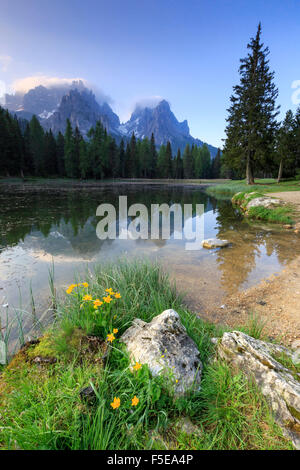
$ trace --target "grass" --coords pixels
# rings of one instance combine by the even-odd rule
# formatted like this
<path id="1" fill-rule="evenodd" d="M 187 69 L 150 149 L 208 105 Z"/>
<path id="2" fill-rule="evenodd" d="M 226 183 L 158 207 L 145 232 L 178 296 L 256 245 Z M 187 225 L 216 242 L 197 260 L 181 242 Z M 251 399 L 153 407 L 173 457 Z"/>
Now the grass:
<path id="1" fill-rule="evenodd" d="M 250 201 L 256 198 L 266 196 L 268 192 L 285 191 L 300 190 L 300 185 L 298 180 L 288 181 L 278 184 L 273 182 L 276 180 L 261 180 L 257 185 L 247 186 L 244 181 L 232 181 L 226 184 L 222 184 L 208 188 L 206 192 L 214 196 L 227 198 L 232 197 L 232 201 L 239 206 L 242 212 L 246 212 L 247 217 L 251 219 L 263 221 L 269 223 L 285 224 L 290 225 L 294 223 L 292 216 L 294 211 L 292 207 L 288 205 L 278 207 L 266 208 L 262 206 L 252 207 L 247 211 L 247 206 Z"/>
<path id="2" fill-rule="evenodd" d="M 94 450 L 115 449 L 292 449 L 290 442 L 284 438 L 280 429 L 275 423 L 263 396 L 242 374 L 235 374 L 226 363 L 211 360 L 215 347 L 211 341 L 211 337 L 222 336 L 223 330 L 203 321 L 187 310 L 168 277 L 158 266 L 140 261 L 129 263 L 124 261 L 117 264 L 97 268 L 94 273 L 87 273 L 87 287 L 81 285 L 72 288 L 63 300 L 57 301 L 55 323 L 38 343 L 28 345 L 17 354 L 3 371 L 0 380 L 0 447 L 4 449 L 85 449 Z M 201 389 L 188 391 L 185 396 L 174 397 L 174 381 L 171 373 L 154 378 L 145 364 L 137 371 L 132 370 L 127 351 L 118 339 L 137 316 L 147 322 L 167 308 L 173 308 L 179 313 L 182 322 L 199 349 L 204 368 Z M 116 298 L 94 310 L 92 301 L 82 299 L 86 294 L 94 298 L 103 298 L 105 288 L 121 293 L 121 298 Z M 198 430 L 191 435 L 184 432 L 178 422 L 183 417 L 188 417 Z M 262 335 L 262 326 L 255 317 L 244 331 L 259 337 Z M 80 391 L 89 385 L 95 393 L 92 403 L 81 397 Z M 34 362 L 35 357 L 52 358 L 52 363 L 43 363 L 39 365 Z M 121 405 L 116 410 L 111 407 L 114 397 L 120 397 Z M 107 337 L 114 329 L 116 338 L 108 345 Z M 135 408 L 131 401 L 134 396 L 138 396 L 139 402 Z"/>
<path id="3" fill-rule="evenodd" d="M 207 193 L 213 196 L 224 196 L 231 197 L 235 194 L 239 192 L 258 192 L 264 194 L 270 192 L 298 191 L 300 191 L 300 181 L 297 179 L 286 180 L 279 183 L 279 185 L 275 179 L 256 179 L 254 185 L 247 185 L 245 180 L 233 180 L 210 187 L 206 189 Z"/>

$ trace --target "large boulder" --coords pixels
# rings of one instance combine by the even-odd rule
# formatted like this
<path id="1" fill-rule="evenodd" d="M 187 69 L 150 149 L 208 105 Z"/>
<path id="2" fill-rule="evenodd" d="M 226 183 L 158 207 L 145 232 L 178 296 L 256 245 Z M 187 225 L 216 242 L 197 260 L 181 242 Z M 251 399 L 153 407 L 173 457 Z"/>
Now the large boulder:
<path id="1" fill-rule="evenodd" d="M 224 333 L 222 339 L 218 342 L 217 351 L 218 357 L 224 360 L 245 373 L 250 379 L 254 379 L 269 403 L 273 411 L 275 418 L 279 425 L 283 428 L 284 434 L 291 438 L 296 448 L 300 450 L 300 374 L 284 366 L 291 360 L 293 354 L 287 348 L 258 340 L 238 331 Z"/>
<path id="2" fill-rule="evenodd" d="M 253 199 L 249 202 L 248 202 L 246 206 L 246 210 L 248 211 L 252 208 L 259 207 L 270 208 L 274 208 L 274 207 L 283 205 L 283 203 L 280 199 L 271 197 L 264 196 L 266 197 L 258 197 Z"/>
<path id="3" fill-rule="evenodd" d="M 152 374 L 155 376 L 162 373 L 169 375 L 174 384 L 175 394 L 180 395 L 192 387 L 198 388 L 201 380 L 202 364 L 200 360 L 198 348 L 194 342 L 188 335 L 185 328 L 182 324 L 178 313 L 171 308 L 154 317 L 150 323 L 145 322 L 140 319 L 135 319 L 132 326 L 126 330 L 120 340 L 126 344 L 132 360 L 142 364 L 147 364 Z"/>

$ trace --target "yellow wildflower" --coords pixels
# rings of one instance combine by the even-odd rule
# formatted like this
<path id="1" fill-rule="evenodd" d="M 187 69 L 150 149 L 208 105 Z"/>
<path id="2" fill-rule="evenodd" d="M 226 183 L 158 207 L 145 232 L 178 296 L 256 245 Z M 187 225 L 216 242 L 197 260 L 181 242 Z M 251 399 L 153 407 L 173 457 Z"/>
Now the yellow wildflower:
<path id="1" fill-rule="evenodd" d="M 175 382 L 178 383 L 178 379 L 176 379 Z"/>
<path id="2" fill-rule="evenodd" d="M 134 398 L 132 400 L 132 406 L 137 406 L 139 402 L 139 397 L 138 399 L 135 395 Z"/>
<path id="3" fill-rule="evenodd" d="M 114 315 L 113 319 L 115 320 L 117 317 L 117 315 Z"/>
<path id="4" fill-rule="evenodd" d="M 113 331 L 114 334 L 117 334 L 118 333 L 118 329 L 116 328 L 114 328 Z"/>
<path id="5" fill-rule="evenodd" d="M 67 294 L 71 294 L 73 290 L 76 286 L 76 284 L 71 284 L 66 291 Z"/>
<path id="6" fill-rule="evenodd" d="M 115 409 L 119 407 L 120 405 L 120 398 L 114 397 L 114 399 L 112 403 L 110 404 L 113 409 Z"/>
<path id="7" fill-rule="evenodd" d="M 83 298 L 83 300 L 87 301 L 91 301 L 92 300 L 92 296 L 90 295 L 85 295 Z"/>
<path id="8" fill-rule="evenodd" d="M 115 298 L 121 298 L 121 294 L 120 293 L 116 293 L 114 294 Z"/>
<path id="9" fill-rule="evenodd" d="M 109 303 L 113 300 L 109 294 L 108 296 L 104 297 L 103 298 L 103 299 L 105 303 Z"/>
<path id="10" fill-rule="evenodd" d="M 101 302 L 100 299 L 95 299 L 94 303 L 93 301 L 94 305 L 95 310 L 96 309 L 103 304 L 102 300 Z"/>
<path id="11" fill-rule="evenodd" d="M 112 288 L 108 288 L 105 290 L 109 295 L 113 295 L 113 291 Z"/>
<path id="12" fill-rule="evenodd" d="M 110 333 L 112 334 L 108 334 L 107 337 L 107 341 L 111 342 L 112 343 L 115 339 L 115 338 L 114 334 Z"/>
<path id="13" fill-rule="evenodd" d="M 140 363 L 136 362 L 136 363 L 133 367 L 134 370 L 139 370 L 142 366 Z"/>
<path id="14" fill-rule="evenodd" d="M 87 288 L 89 284 L 87 282 L 83 282 L 82 285 L 83 287 Z"/>

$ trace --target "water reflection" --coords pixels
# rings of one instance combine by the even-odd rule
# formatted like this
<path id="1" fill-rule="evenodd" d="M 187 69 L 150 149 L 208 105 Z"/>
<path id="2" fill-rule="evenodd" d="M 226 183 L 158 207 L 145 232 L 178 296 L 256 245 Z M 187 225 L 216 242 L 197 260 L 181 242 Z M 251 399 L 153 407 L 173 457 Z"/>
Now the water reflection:
<path id="1" fill-rule="evenodd" d="M 146 256 L 152 259 L 157 259 L 170 270 L 179 287 L 184 288 L 195 307 L 201 310 L 210 302 L 220 303 L 224 295 L 239 289 L 248 287 L 274 272 L 300 252 L 295 236 L 288 232 L 260 225 L 251 225 L 241 217 L 228 201 L 212 199 L 196 188 L 144 186 L 119 186 L 115 185 L 91 191 L 70 190 L 62 192 L 59 187 L 53 187 L 49 190 L 20 190 L 16 192 L 0 189 L 0 301 L 16 305 L 19 300 L 18 286 L 24 303 L 29 301 L 29 285 L 31 281 L 33 290 L 41 298 L 48 296 L 48 269 L 53 257 L 56 270 L 56 280 L 58 285 L 65 285 L 72 281 L 74 271 L 83 270 L 86 265 L 115 259 L 124 254 L 129 257 L 138 256 Z M 128 198 L 128 207 L 132 204 L 141 203 L 146 205 L 149 215 L 151 204 L 180 204 L 183 210 L 184 204 L 205 204 L 205 238 L 216 237 L 229 239 L 232 243 L 232 247 L 220 250 L 210 250 L 188 251 L 184 250 L 185 240 L 173 239 L 165 240 L 160 237 L 156 240 L 99 240 L 96 234 L 96 227 L 99 219 L 96 215 L 96 209 L 100 203 L 111 203 L 118 209 L 118 197 L 125 194 Z M 122 226 L 129 221 L 121 220 Z"/>

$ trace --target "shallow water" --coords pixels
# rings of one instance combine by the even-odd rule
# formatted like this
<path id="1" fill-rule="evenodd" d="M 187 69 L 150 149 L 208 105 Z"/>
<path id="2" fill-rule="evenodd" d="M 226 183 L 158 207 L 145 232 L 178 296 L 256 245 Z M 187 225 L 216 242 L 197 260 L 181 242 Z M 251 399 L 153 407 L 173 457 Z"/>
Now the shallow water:
<path id="1" fill-rule="evenodd" d="M 30 311 L 30 285 L 40 311 L 49 295 L 48 278 L 52 260 L 55 267 L 55 283 L 58 288 L 67 286 L 74 280 L 74 272 L 84 272 L 87 266 L 92 267 L 94 263 L 114 260 L 123 255 L 129 258 L 136 256 L 157 259 L 169 270 L 179 289 L 185 291 L 188 299 L 196 310 L 202 312 L 210 305 L 221 305 L 225 295 L 254 285 L 264 278 L 278 271 L 300 251 L 300 247 L 294 234 L 276 227 L 251 224 L 242 218 L 229 201 L 217 200 L 206 195 L 201 188 L 151 185 L 108 185 L 82 189 L 74 187 L 62 188 L 57 184 L 52 184 L 50 188 L 29 186 L 0 186 L 0 305 L 9 304 L 9 311 L 22 304 L 23 309 Z M 121 194 L 128 196 L 128 206 L 137 202 L 145 204 L 148 208 L 155 203 L 204 204 L 205 209 L 204 220 L 205 238 L 217 237 L 229 239 L 233 246 L 219 250 L 185 251 L 185 240 L 161 240 L 98 240 L 96 233 L 96 226 L 100 219 L 96 215 L 96 209 L 100 203 L 110 203 L 118 207 L 118 198 Z"/>

